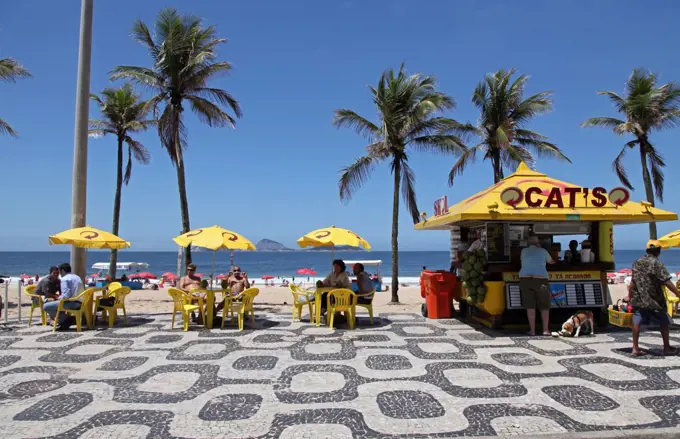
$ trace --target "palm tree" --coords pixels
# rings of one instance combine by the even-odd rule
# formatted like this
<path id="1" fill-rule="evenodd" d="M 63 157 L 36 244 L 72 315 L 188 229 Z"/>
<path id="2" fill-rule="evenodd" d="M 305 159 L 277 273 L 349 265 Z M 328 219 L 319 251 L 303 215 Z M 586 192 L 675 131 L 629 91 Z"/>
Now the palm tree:
<path id="1" fill-rule="evenodd" d="M 414 171 L 408 166 L 408 155 L 411 151 L 450 154 L 462 153 L 466 148 L 459 135 L 460 124 L 454 120 L 436 115 L 444 110 L 454 108 L 456 102 L 449 96 L 436 90 L 435 77 L 418 74 L 407 76 L 403 63 L 397 74 L 391 69 L 383 73 L 376 88 L 369 86 L 378 115 L 378 122 L 374 123 L 351 110 L 345 109 L 335 110 L 334 126 L 352 128 L 369 142 L 366 148 L 367 154 L 342 170 L 339 186 L 340 199 L 344 201 L 350 200 L 355 191 L 360 188 L 378 163 L 388 161 L 394 178 L 392 224 L 392 302 L 398 302 L 398 222 L 400 190 L 414 223 L 419 222 L 419 213 L 416 200 Z"/>
<path id="2" fill-rule="evenodd" d="M 455 177 L 462 174 L 468 163 L 473 162 L 478 151 L 483 152 L 483 160 L 490 159 L 493 169 L 494 183 L 497 183 L 504 178 L 504 167 L 516 167 L 521 161 L 533 168 L 535 160 L 532 150 L 539 156 L 554 157 L 571 162 L 555 144 L 549 142 L 547 137 L 525 128 L 534 117 L 552 110 L 551 92 L 547 91 L 536 94 L 524 99 L 524 89 L 529 77 L 523 74 L 512 80 L 516 70 L 512 69 L 508 71 L 502 70 L 486 75 L 485 79 L 478 84 L 473 93 L 472 102 L 479 110 L 480 114 L 477 126 L 467 125 L 466 129 L 480 138 L 480 142 L 466 151 L 451 169 L 449 176 L 449 185 L 453 185 Z"/>
<path id="3" fill-rule="evenodd" d="M 0 81 L 14 83 L 18 79 L 32 76 L 29 71 L 18 63 L 14 58 L 6 58 L 4 59 L 0 59 Z M 4 133 L 14 137 L 18 137 L 18 134 L 7 122 L 0 118 L 0 133 Z"/>
<path id="4" fill-rule="evenodd" d="M 117 177 L 113 211 L 112 234 L 118 235 L 119 227 L 122 186 L 129 184 L 132 168 L 132 156 L 140 163 L 147 164 L 149 161 L 149 152 L 141 143 L 133 139 L 130 134 L 144 131 L 156 122 L 146 118 L 151 108 L 144 102 L 139 100 L 140 96 L 136 94 L 130 84 L 126 84 L 118 89 L 107 88 L 102 91 L 101 97 L 94 94 L 90 98 L 97 103 L 103 120 L 89 120 L 90 129 L 89 136 L 98 137 L 108 134 L 116 136 L 118 144 L 117 155 Z M 116 279 L 117 250 L 111 249 L 109 275 L 111 279 Z M 123 176 L 123 144 L 127 144 L 127 165 Z"/>
<path id="5" fill-rule="evenodd" d="M 156 94 L 148 101 L 158 118 L 158 135 L 172 162 L 176 166 L 183 233 L 190 231 L 189 209 L 186 191 L 185 166 L 183 156 L 187 143 L 187 134 L 184 122 L 184 104 L 188 103 L 200 120 L 213 127 L 235 126 L 235 119 L 220 107 L 230 108 L 237 118 L 241 118 L 241 110 L 238 101 L 224 90 L 208 87 L 208 82 L 219 74 L 225 74 L 231 70 L 231 64 L 227 62 L 216 62 L 216 48 L 227 40 L 216 37 L 215 26 L 204 27 L 200 19 L 190 15 L 182 16 L 173 8 L 161 10 L 157 18 L 154 37 L 142 21 L 135 22 L 133 29 L 133 38 L 149 50 L 153 67 L 119 66 L 112 71 L 111 79 L 127 78 L 151 89 Z M 191 262 L 191 251 L 187 249 L 186 258 L 187 263 Z"/>
<path id="6" fill-rule="evenodd" d="M 664 176 L 663 169 L 665 162 L 650 140 L 650 136 L 653 131 L 675 127 L 680 119 L 680 88 L 677 83 L 672 82 L 659 86 L 657 84 L 657 75 L 639 67 L 633 71 L 626 84 L 625 98 L 612 91 L 598 91 L 599 95 L 607 96 L 617 110 L 625 118 L 598 117 L 589 119 L 582 123 L 581 127 L 593 127 L 597 126 L 609 128 L 619 136 L 627 132 L 635 138 L 626 143 L 613 162 L 613 168 L 622 184 L 632 190 L 634 189 L 629 180 L 623 161 L 626 151 L 638 147 L 647 201 L 654 206 L 656 198 L 663 203 Z M 657 239 L 657 230 L 655 222 L 649 222 L 650 239 Z"/>

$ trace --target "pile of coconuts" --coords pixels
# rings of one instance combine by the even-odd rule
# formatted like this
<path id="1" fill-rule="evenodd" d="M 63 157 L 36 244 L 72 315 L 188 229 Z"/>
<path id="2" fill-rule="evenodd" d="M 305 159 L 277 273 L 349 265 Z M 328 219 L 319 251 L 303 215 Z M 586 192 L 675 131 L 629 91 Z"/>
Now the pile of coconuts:
<path id="1" fill-rule="evenodd" d="M 462 276 L 463 282 L 462 286 L 467 290 L 467 302 L 471 304 L 484 302 L 486 296 L 487 290 L 484 284 L 484 272 L 487 262 L 485 250 L 481 248 L 474 251 L 464 251 L 462 258 L 463 263 L 462 267 L 464 271 Z"/>

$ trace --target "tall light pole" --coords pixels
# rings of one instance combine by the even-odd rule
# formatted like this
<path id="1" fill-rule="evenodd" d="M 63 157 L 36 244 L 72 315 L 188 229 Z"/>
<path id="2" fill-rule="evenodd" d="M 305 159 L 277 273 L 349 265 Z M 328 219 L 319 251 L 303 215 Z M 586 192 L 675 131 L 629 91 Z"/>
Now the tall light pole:
<path id="1" fill-rule="evenodd" d="M 79 50 L 75 121 L 73 167 L 72 190 L 72 209 L 71 228 L 82 227 L 86 225 L 87 168 L 90 79 L 91 50 L 92 40 L 93 0 L 82 0 L 79 45 Z M 87 254 L 85 249 L 72 247 L 70 261 L 74 273 L 84 279 L 86 274 Z"/>

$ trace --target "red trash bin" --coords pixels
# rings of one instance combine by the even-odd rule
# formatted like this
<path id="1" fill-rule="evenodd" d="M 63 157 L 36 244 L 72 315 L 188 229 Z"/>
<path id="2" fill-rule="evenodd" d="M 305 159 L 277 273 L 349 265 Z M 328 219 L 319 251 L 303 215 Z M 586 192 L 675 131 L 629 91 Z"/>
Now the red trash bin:
<path id="1" fill-rule="evenodd" d="M 424 288 L 425 286 L 425 296 L 427 312 L 427 317 L 435 319 L 444 318 L 451 318 L 453 310 L 453 295 L 456 285 L 456 275 L 445 270 L 434 271 L 426 271 L 422 273 Z"/>

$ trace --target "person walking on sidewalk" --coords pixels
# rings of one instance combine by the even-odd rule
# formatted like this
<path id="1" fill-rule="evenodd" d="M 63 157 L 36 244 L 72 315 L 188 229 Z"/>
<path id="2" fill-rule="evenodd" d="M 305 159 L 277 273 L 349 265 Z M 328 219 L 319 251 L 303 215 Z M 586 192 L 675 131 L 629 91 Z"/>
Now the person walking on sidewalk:
<path id="1" fill-rule="evenodd" d="M 649 240 L 646 247 L 646 254 L 634 262 L 632 268 L 632 279 L 628 287 L 628 294 L 627 299 L 634 308 L 633 325 L 632 331 L 633 337 L 632 355 L 636 357 L 647 353 L 639 348 L 638 343 L 641 325 L 655 322 L 659 324 L 663 342 L 663 355 L 670 355 L 676 354 L 677 350 L 669 345 L 669 329 L 672 322 L 671 318 L 668 314 L 665 294 L 663 288 L 665 287 L 678 296 L 678 288 L 670 281 L 671 277 L 666 267 L 659 259 L 662 246 L 658 240 Z"/>

